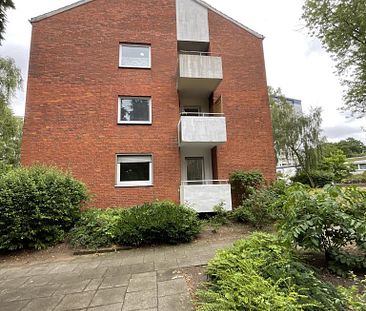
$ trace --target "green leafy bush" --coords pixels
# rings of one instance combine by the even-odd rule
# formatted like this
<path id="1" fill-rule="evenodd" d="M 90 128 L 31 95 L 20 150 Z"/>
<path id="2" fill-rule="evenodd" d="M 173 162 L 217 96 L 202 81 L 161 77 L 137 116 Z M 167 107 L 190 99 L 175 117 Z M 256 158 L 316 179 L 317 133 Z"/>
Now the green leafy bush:
<path id="1" fill-rule="evenodd" d="M 315 185 L 315 187 L 320 188 L 324 187 L 325 185 L 330 184 L 335 180 L 335 177 L 333 173 L 329 171 L 315 170 L 310 172 L 310 174 Z M 310 181 L 308 177 L 303 171 L 299 171 L 295 176 L 291 178 L 292 181 L 296 183 L 301 183 L 305 185 L 311 185 Z"/>
<path id="2" fill-rule="evenodd" d="M 331 269 L 338 273 L 342 273 L 342 269 L 349 270 L 355 268 L 366 268 L 366 261 L 365 257 L 366 245 L 366 192 L 353 187 L 343 189 L 336 186 L 327 186 L 322 190 L 313 191 L 300 184 L 298 184 L 289 188 L 284 196 L 280 199 L 283 209 L 283 218 L 279 224 L 279 230 L 281 235 L 291 243 L 305 248 L 323 252 L 328 262 Z M 350 253 L 347 248 L 350 244 L 355 244 L 361 254 L 358 257 Z"/>
<path id="3" fill-rule="evenodd" d="M 53 168 L 49 168 L 38 166 L 35 167 L 14 169 L 0 177 L 0 250 L 14 250 L 24 248 L 30 248 L 41 249 L 54 244 L 63 240 L 66 232 L 71 228 L 80 215 L 80 209 L 83 204 L 88 198 L 88 193 L 85 185 L 73 178 L 70 174 L 61 172 Z"/>
<path id="4" fill-rule="evenodd" d="M 332 152 L 327 156 L 323 158 L 320 164 L 320 168 L 322 171 L 326 171 L 331 173 L 334 177 L 332 182 L 340 182 L 345 178 L 349 177 L 350 176 L 353 169 L 352 165 L 346 163 L 347 159 L 343 151 L 338 149 Z"/>
<path id="5" fill-rule="evenodd" d="M 232 217 L 236 220 L 240 222 L 249 223 L 257 228 L 261 228 L 266 225 L 278 219 L 278 211 L 274 203 L 276 203 L 278 198 L 285 193 L 285 189 L 287 188 L 286 183 L 280 180 L 276 181 L 269 187 L 257 190 L 250 194 L 248 198 L 243 201 L 240 207 L 234 210 Z"/>
<path id="6" fill-rule="evenodd" d="M 261 172 L 253 171 L 248 171 L 250 172 L 242 171 L 235 171 L 230 175 L 229 180 L 230 184 L 231 184 L 234 201 L 233 204 L 236 207 L 240 205 L 242 201 L 246 199 L 264 184 L 264 178 Z"/>
<path id="7" fill-rule="evenodd" d="M 274 221 L 275 219 L 273 212 L 271 207 L 274 200 L 276 199 L 272 191 L 268 189 L 263 189 L 257 191 L 250 195 L 247 199 L 242 202 L 241 206 L 233 211 L 233 218 L 240 222 L 249 223 L 257 228 L 261 228 L 266 225 Z"/>
<path id="8" fill-rule="evenodd" d="M 288 247 L 275 236 L 263 233 L 254 233 L 249 239 L 236 242 L 231 249 L 220 251 L 208 264 L 208 273 L 210 280 L 207 289 L 197 292 L 200 299 L 198 311 L 219 310 L 231 311 L 242 310 L 249 310 L 264 311 L 281 310 L 285 311 L 292 310 L 346 310 L 340 295 L 335 287 L 328 283 L 319 280 L 314 272 L 299 261 Z"/>
<path id="9" fill-rule="evenodd" d="M 75 226 L 70 232 L 69 236 L 70 244 L 75 247 L 95 249 L 102 247 L 108 247 L 117 242 L 116 241 L 118 236 L 118 221 L 124 216 L 125 210 L 123 209 L 88 209 L 82 213 L 79 221 L 75 225 Z"/>
<path id="10" fill-rule="evenodd" d="M 171 202 L 155 202 L 153 203 L 147 203 L 143 205 L 126 210 L 123 216 L 118 221 L 118 235 L 117 240 L 120 244 L 127 245 L 135 245 L 163 243 L 169 243 L 173 244 L 181 242 L 188 242 L 198 235 L 200 231 L 201 223 L 196 212 L 184 206 L 178 205 Z"/>
<path id="11" fill-rule="evenodd" d="M 343 182 L 347 184 L 353 184 L 366 183 L 366 171 L 361 174 L 353 175 L 352 175 L 344 179 Z"/>

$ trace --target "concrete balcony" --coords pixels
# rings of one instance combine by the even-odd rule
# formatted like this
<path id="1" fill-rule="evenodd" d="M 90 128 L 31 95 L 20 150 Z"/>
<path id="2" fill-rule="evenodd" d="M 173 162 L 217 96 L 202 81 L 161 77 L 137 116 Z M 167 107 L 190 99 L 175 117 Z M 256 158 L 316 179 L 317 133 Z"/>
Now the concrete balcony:
<path id="1" fill-rule="evenodd" d="M 226 119 L 223 114 L 198 113 L 193 116 L 191 113 L 182 113 L 180 121 L 178 126 L 179 146 L 183 147 L 186 146 L 209 147 L 213 147 L 227 142 Z"/>
<path id="2" fill-rule="evenodd" d="M 210 56 L 206 53 L 202 53 L 196 52 L 196 54 L 179 54 L 178 83 L 177 87 L 180 92 L 189 92 L 190 94 L 203 95 L 210 95 L 219 85 L 223 78 L 222 59 L 218 56 Z"/>
<path id="3" fill-rule="evenodd" d="M 214 211 L 214 207 L 222 202 L 225 210 L 232 210 L 231 189 L 231 185 L 226 181 L 187 181 L 182 183 L 180 190 L 180 202 L 187 205 L 199 213 L 212 212 Z"/>

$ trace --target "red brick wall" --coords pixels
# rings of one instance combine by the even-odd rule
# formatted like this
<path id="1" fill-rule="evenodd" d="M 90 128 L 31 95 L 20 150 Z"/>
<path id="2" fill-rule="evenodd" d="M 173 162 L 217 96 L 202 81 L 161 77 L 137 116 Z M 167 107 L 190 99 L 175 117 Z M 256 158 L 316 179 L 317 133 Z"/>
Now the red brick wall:
<path id="1" fill-rule="evenodd" d="M 175 1 L 161 0 L 158 7 L 154 1 L 118 0 L 98 0 L 33 24 L 33 30 L 23 144 L 22 149 L 22 164 L 29 165 L 36 162 L 56 165 L 71 170 L 76 177 L 84 181 L 95 195 L 92 205 L 101 207 L 120 206 L 128 206 L 156 199 L 179 200 L 180 168 L 179 151 L 177 141 L 177 126 L 179 118 L 179 110 L 176 86 L 177 55 Z M 154 157 L 154 187 L 130 188 L 115 188 L 115 153 L 151 153 Z M 117 125 L 117 107 L 119 95 L 152 97 L 153 122 L 151 126 Z M 150 43 L 152 48 L 152 70 L 139 69 L 131 70 L 118 68 L 119 42 L 133 42 Z"/>
<path id="2" fill-rule="evenodd" d="M 179 107 L 176 89 L 177 55 L 175 0 L 160 0 L 158 7 L 154 1 L 118 0 L 97 0 L 33 24 L 33 30 L 22 153 L 22 164 L 29 165 L 39 162 L 71 170 L 74 176 L 84 181 L 95 195 L 91 205 L 100 207 L 129 206 L 156 199 L 179 200 L 180 160 L 177 138 L 177 126 L 179 119 Z M 209 18 L 212 51 L 223 54 L 224 80 L 217 93 L 224 96 L 224 111 L 227 117 L 228 131 L 228 143 L 218 148 L 218 178 L 226 178 L 233 169 L 261 169 L 268 178 L 273 178 L 275 169 L 262 46 L 261 41 L 210 11 Z M 115 157 L 117 153 L 151 153 L 154 157 L 154 187 L 124 188 L 115 188 Z M 153 122 L 151 126 L 117 125 L 117 107 L 119 95 L 134 96 L 152 96 Z M 118 68 L 119 42 L 150 43 L 152 48 L 152 70 Z"/>
<path id="3" fill-rule="evenodd" d="M 223 95 L 223 108 L 227 121 L 227 131 L 228 139 L 227 143 L 217 147 L 218 179 L 226 179 L 232 171 L 239 169 L 246 170 L 259 170 L 264 174 L 267 180 L 273 180 L 275 176 L 275 158 L 273 146 L 272 130 L 269 107 L 262 40 L 258 38 L 217 14 L 210 11 L 209 16 L 210 38 L 210 50 L 222 56 L 224 78 L 216 92 L 215 97 Z"/>

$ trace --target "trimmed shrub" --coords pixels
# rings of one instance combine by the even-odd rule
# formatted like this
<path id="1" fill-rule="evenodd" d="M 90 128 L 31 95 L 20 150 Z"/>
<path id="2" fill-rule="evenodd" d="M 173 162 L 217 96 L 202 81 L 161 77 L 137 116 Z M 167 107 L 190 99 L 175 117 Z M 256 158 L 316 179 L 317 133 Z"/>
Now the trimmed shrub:
<path id="1" fill-rule="evenodd" d="M 264 178 L 261 172 L 253 171 L 245 172 L 247 171 L 235 171 L 230 175 L 229 180 L 232 188 L 233 198 L 233 203 L 234 207 L 238 207 L 242 202 L 242 201 L 246 199 L 264 184 Z"/>
<path id="2" fill-rule="evenodd" d="M 29 168 L 19 168 L 8 172 L 0 178 L 0 250 L 13 250 L 25 248 L 41 249 L 59 242 L 63 240 L 67 231 L 72 227 L 80 215 L 80 209 L 83 204 L 88 198 L 88 194 L 86 186 L 82 183 L 74 179 L 70 174 L 62 172 L 56 169 L 37 166 Z"/>
<path id="3" fill-rule="evenodd" d="M 292 310 L 346 310 L 342 298 L 334 286 L 320 280 L 312 270 L 301 263 L 289 248 L 274 236 L 263 233 L 256 233 L 246 240 L 237 241 L 231 249 L 218 252 L 214 259 L 209 262 L 208 269 L 208 274 L 210 278 L 207 289 L 197 293 L 200 299 L 198 311 L 219 310 L 233 311 L 238 310 L 256 310 L 260 311 L 281 310 L 285 311 Z"/>
<path id="4" fill-rule="evenodd" d="M 321 188 L 328 184 L 332 184 L 334 180 L 334 174 L 328 171 L 315 170 L 310 173 L 316 188 Z M 294 182 L 300 183 L 302 184 L 311 186 L 310 180 L 309 179 L 307 175 L 302 171 L 300 171 L 293 177 L 290 179 Z"/>
<path id="5" fill-rule="evenodd" d="M 198 235 L 201 227 L 201 223 L 196 212 L 191 209 L 181 205 L 177 205 L 171 202 L 161 202 L 147 203 L 143 205 L 128 209 L 118 221 L 118 235 L 117 239 L 120 244 L 137 246 L 144 244 L 148 244 L 167 243 L 174 244 L 182 242 L 188 242 Z"/>
<path id="6" fill-rule="evenodd" d="M 118 234 L 118 221 L 124 216 L 125 210 L 123 209 L 108 209 L 104 210 L 100 209 L 88 209 L 81 214 L 80 220 L 76 223 L 74 228 L 70 231 L 69 238 L 70 244 L 75 247 L 95 249 L 102 247 L 109 247 L 116 242 Z"/>

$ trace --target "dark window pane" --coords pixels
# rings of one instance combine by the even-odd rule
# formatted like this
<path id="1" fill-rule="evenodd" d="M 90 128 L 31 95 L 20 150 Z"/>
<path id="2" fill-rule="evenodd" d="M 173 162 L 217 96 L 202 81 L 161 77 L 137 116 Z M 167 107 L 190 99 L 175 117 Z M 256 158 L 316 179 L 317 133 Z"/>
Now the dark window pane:
<path id="1" fill-rule="evenodd" d="M 359 165 L 361 170 L 365 170 L 366 168 L 366 164 L 361 164 Z"/>
<path id="2" fill-rule="evenodd" d="M 121 121 L 150 121 L 150 100 L 148 99 L 130 98 L 126 98 L 121 100 Z"/>
<path id="3" fill-rule="evenodd" d="M 150 180 L 149 175 L 149 169 L 150 163 L 121 163 L 120 166 L 120 181 L 122 182 L 137 181 L 148 181 Z"/>
<path id="4" fill-rule="evenodd" d="M 187 180 L 190 181 L 200 181 L 204 179 L 203 174 L 203 158 L 188 158 L 186 159 L 187 167 Z"/>
<path id="5" fill-rule="evenodd" d="M 150 66 L 150 47 L 148 46 L 133 46 L 123 45 L 122 48 L 122 66 L 125 67 L 136 67 L 149 68 Z"/>

